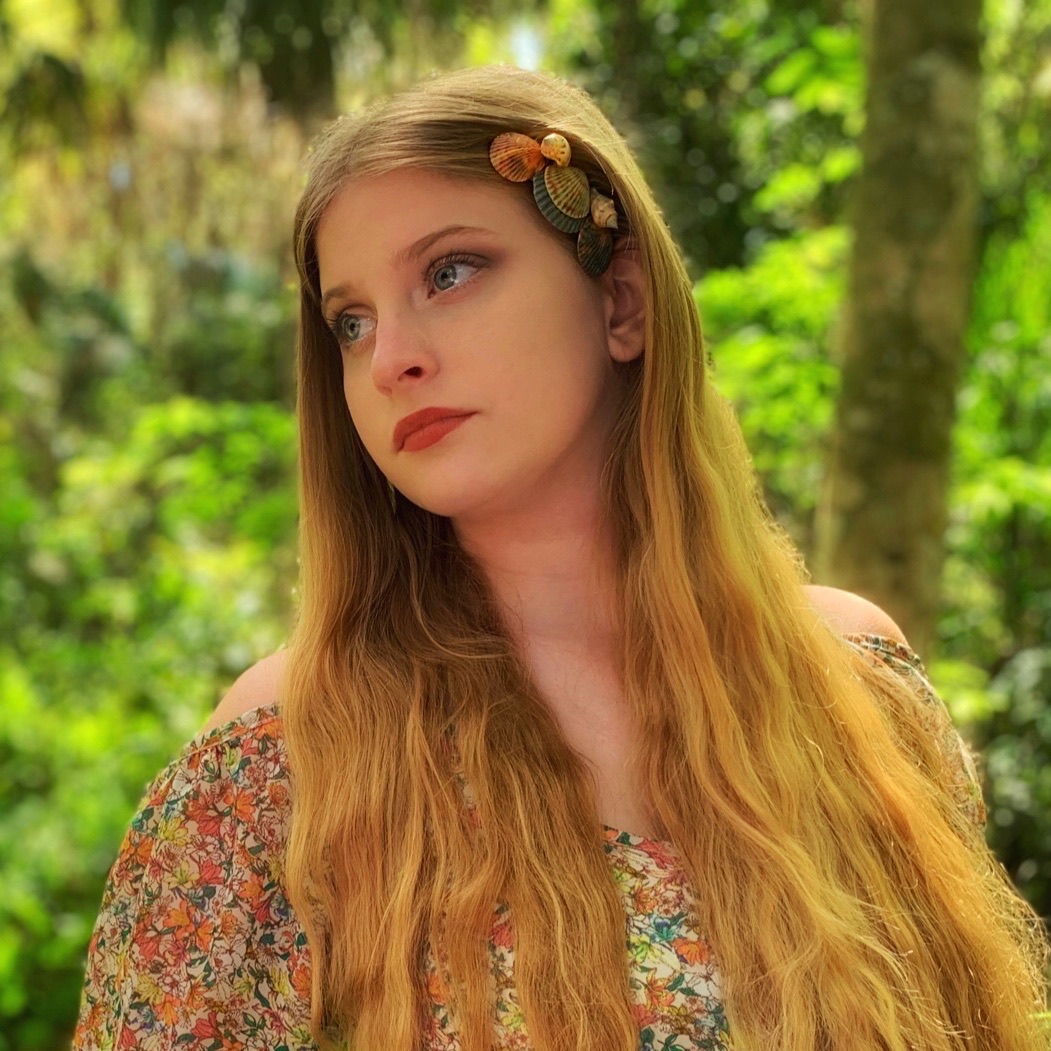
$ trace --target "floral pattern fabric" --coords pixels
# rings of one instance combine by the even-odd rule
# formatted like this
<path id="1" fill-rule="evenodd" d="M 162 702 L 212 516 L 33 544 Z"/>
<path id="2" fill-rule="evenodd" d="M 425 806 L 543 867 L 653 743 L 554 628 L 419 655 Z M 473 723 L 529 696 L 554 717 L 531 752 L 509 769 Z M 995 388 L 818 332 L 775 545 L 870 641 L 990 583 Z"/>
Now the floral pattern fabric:
<path id="1" fill-rule="evenodd" d="M 930 682 L 921 659 L 906 645 L 885 637 L 861 634 L 844 637 L 857 649 L 871 658 L 881 660 L 912 683 L 923 704 L 919 710 L 924 725 L 947 759 L 950 773 L 950 788 L 958 806 L 972 825 L 983 831 L 987 820 L 987 815 L 974 756 L 955 728 L 944 702 L 938 695 Z"/>
<path id="2" fill-rule="evenodd" d="M 209 1051 L 293 1051 L 316 1048 L 309 1031 L 310 959 L 305 935 L 282 889 L 282 864 L 290 814 L 289 771 L 277 705 L 253 709 L 235 721 L 194 738 L 149 785 L 110 872 L 90 946 L 74 1051 L 167 1051 L 187 1047 Z M 693 898 L 673 844 L 604 827 L 604 850 L 626 911 L 633 1008 L 640 1031 L 640 1051 L 722 1051 L 730 1047 L 717 966 L 709 946 L 691 921 Z M 973 762 L 911 649 L 879 636 L 853 635 L 846 640 L 914 681 L 933 732 L 953 759 L 959 803 L 977 824 L 986 817 Z M 510 918 L 504 905 L 497 903 L 490 932 L 490 957 L 496 985 L 495 1045 L 510 1051 L 529 1051 L 525 1021 L 515 992 Z M 432 958 L 427 973 L 432 1009 L 426 1051 L 458 1051 L 459 1045 L 440 993 L 442 984 Z"/>

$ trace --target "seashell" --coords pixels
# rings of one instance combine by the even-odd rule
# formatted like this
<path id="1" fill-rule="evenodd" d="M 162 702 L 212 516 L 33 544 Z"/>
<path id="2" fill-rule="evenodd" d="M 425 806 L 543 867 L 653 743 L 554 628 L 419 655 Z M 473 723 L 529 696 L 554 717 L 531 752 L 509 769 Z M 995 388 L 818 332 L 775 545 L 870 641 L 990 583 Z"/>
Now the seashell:
<path id="1" fill-rule="evenodd" d="M 586 176 L 578 169 L 548 166 L 533 176 L 533 191 L 536 202 L 544 216 L 558 229 L 568 233 L 575 233 L 580 229 L 587 214 L 589 191 Z M 569 207 L 577 214 L 571 214 Z"/>
<path id="2" fill-rule="evenodd" d="M 618 223 L 615 204 L 612 199 L 604 196 L 592 187 L 590 194 L 590 211 L 591 217 L 596 226 L 603 228 L 618 229 Z"/>
<path id="3" fill-rule="evenodd" d="M 575 219 L 582 219 L 588 215 L 590 204 L 590 187 L 585 173 L 580 169 L 573 167 L 561 167 L 554 165 L 545 168 L 543 172 L 545 187 L 551 200 L 560 211 Z"/>
<path id="4" fill-rule="evenodd" d="M 582 170 L 574 167 L 560 167 L 553 165 L 545 168 L 543 172 L 544 182 L 548 196 L 558 209 L 572 218 L 581 219 L 587 216 L 590 205 L 590 188 L 586 176 Z"/>
<path id="5" fill-rule="evenodd" d="M 560 167 L 568 166 L 571 158 L 571 150 L 568 140 L 562 135 L 558 133 L 550 133 L 544 137 L 540 144 L 540 148 L 543 156 L 551 160 Z"/>
<path id="6" fill-rule="evenodd" d="M 525 182 L 545 165 L 545 158 L 541 151 L 540 143 L 526 135 L 508 131 L 499 135 L 491 142 L 489 153 L 491 163 L 499 174 L 510 181 Z"/>
<path id="7" fill-rule="evenodd" d="M 576 247 L 578 260 L 583 270 L 591 276 L 598 277 L 608 268 L 612 256 L 613 246 L 613 235 L 609 227 L 599 227 L 587 221 L 581 228 L 578 234 Z"/>

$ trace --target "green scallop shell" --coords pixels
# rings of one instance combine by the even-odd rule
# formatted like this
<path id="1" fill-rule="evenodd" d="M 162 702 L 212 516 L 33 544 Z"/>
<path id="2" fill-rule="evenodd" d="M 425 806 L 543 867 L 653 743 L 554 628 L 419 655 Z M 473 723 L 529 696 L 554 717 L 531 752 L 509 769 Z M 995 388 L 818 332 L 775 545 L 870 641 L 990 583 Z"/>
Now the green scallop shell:
<path id="1" fill-rule="evenodd" d="M 590 194 L 586 176 L 580 169 L 570 167 L 562 168 L 555 165 L 550 165 L 534 175 L 532 181 L 534 197 L 542 213 L 556 228 L 568 233 L 575 233 L 581 228 L 590 208 Z"/>
<path id="2" fill-rule="evenodd" d="M 594 277 L 600 276 L 608 267 L 612 256 L 613 246 L 613 235 L 609 228 L 599 227 L 588 221 L 581 228 L 578 235 L 576 249 L 579 263 L 585 272 Z"/>

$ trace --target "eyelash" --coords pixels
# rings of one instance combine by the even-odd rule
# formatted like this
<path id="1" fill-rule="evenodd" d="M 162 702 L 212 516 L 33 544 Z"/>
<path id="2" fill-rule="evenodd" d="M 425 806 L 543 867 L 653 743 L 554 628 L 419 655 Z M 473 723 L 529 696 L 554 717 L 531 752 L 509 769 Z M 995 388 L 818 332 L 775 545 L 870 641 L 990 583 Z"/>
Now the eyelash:
<path id="1" fill-rule="evenodd" d="M 486 260 L 479 256 L 465 253 L 451 253 L 431 261 L 422 273 L 430 284 L 436 274 L 445 267 L 460 264 L 472 266 L 479 270 L 484 268 L 487 264 Z M 345 345 L 345 341 L 339 334 L 339 326 L 344 317 L 352 317 L 359 316 L 345 311 L 325 316 L 324 320 L 341 348 Z M 452 289 L 442 290 L 436 290 L 435 294 L 441 294 L 446 291 L 453 291 L 472 280 L 473 275 Z M 363 341 L 359 339 L 347 345 L 353 345 Z"/>

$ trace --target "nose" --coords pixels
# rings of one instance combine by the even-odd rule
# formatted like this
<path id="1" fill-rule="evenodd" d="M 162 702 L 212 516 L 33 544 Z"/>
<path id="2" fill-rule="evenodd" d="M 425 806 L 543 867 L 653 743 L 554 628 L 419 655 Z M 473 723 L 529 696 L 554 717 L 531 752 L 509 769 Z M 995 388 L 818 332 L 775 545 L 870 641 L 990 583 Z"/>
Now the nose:
<path id="1" fill-rule="evenodd" d="M 388 395 L 404 384 L 420 381 L 438 371 L 437 359 L 432 346 L 418 319 L 408 315 L 388 313 L 377 322 L 371 365 L 372 379 L 377 389 Z"/>

